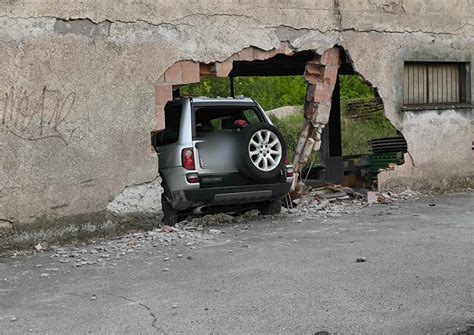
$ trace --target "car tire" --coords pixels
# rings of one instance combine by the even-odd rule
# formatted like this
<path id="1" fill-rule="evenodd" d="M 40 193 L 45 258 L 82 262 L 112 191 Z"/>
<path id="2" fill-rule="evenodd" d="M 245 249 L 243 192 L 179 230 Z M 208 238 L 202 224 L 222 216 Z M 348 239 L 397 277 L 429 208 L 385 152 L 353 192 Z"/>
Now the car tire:
<path id="1" fill-rule="evenodd" d="M 275 199 L 277 200 L 272 200 L 264 202 L 259 205 L 258 209 L 262 215 L 273 215 L 281 213 L 281 199 Z"/>
<path id="2" fill-rule="evenodd" d="M 239 142 L 239 160 L 238 169 L 244 175 L 249 178 L 257 180 L 269 179 L 278 175 L 281 171 L 284 165 L 286 156 L 286 144 L 282 134 L 277 128 L 270 124 L 264 123 L 250 125 L 243 128 L 240 135 Z"/>
<path id="3" fill-rule="evenodd" d="M 173 226 L 177 223 L 179 222 L 179 218 L 178 211 L 176 210 L 169 204 L 164 195 L 162 195 L 161 202 L 163 215 L 162 222 L 164 225 Z"/>

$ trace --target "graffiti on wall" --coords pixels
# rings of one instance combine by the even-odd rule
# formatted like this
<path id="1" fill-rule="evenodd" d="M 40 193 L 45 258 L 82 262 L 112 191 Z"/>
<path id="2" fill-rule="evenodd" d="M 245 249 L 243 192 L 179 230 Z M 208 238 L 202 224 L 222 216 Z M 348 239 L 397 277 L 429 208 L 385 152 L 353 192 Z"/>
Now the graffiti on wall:
<path id="1" fill-rule="evenodd" d="M 20 87 L 11 86 L 8 90 L 0 88 L 0 131 L 9 133 L 24 140 L 34 141 L 48 139 L 57 139 L 67 145 L 78 127 L 71 122 L 69 122 L 76 102 L 76 93 L 49 89 L 45 86 L 38 90 L 30 90 Z"/>

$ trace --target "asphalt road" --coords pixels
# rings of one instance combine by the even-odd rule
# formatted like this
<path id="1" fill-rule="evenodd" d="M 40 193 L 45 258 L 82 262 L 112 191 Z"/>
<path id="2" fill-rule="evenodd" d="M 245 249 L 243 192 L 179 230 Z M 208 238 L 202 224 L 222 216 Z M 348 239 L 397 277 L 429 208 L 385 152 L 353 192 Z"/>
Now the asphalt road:
<path id="1" fill-rule="evenodd" d="M 320 331 L 343 334 L 450 334 L 462 331 L 474 322 L 473 274 L 474 254 L 474 192 L 397 203 L 400 209 L 378 204 L 359 213 L 300 220 L 294 217 L 277 217 L 218 227 L 227 233 L 189 247 L 183 243 L 172 246 L 150 247 L 131 253 L 113 265 L 74 268 L 51 259 L 49 253 L 0 259 L 0 334 L 30 333 L 94 333 L 98 334 L 121 333 L 257 334 L 266 333 L 311 334 Z M 55 268 L 47 278 L 40 275 L 51 267 Z M 166 254 L 171 258 L 166 263 L 163 259 Z M 162 271 L 165 262 L 170 271 Z M 183 253 L 184 257 L 176 258 L 176 253 Z M 362 256 L 366 262 L 355 262 Z"/>

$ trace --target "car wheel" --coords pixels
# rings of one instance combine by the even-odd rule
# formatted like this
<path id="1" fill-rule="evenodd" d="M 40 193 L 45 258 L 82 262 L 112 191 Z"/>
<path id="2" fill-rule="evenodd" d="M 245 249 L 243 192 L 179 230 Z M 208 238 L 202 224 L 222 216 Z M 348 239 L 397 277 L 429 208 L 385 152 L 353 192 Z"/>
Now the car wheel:
<path id="1" fill-rule="evenodd" d="M 252 125 L 243 128 L 239 138 L 240 143 L 239 147 L 240 153 L 239 157 L 240 161 L 238 165 L 240 172 L 247 177 L 258 180 L 272 178 L 278 175 L 283 168 L 286 155 L 286 144 L 282 135 L 278 129 L 272 125 L 264 123 Z"/>
<path id="2" fill-rule="evenodd" d="M 258 208 L 261 214 L 264 215 L 272 215 L 279 214 L 281 211 L 281 199 L 277 199 L 275 200 L 267 201 L 261 204 Z"/>
<path id="3" fill-rule="evenodd" d="M 179 216 L 177 210 L 173 209 L 166 199 L 164 195 L 163 194 L 161 199 L 162 207 L 162 211 L 163 213 L 162 224 L 172 226 L 179 222 Z"/>

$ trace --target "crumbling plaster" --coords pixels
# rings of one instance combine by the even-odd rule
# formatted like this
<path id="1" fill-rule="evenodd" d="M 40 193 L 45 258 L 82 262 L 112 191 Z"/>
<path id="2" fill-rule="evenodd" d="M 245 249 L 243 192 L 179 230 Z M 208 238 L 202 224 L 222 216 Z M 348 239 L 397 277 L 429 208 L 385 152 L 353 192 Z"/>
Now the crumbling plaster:
<path id="1" fill-rule="evenodd" d="M 387 117 L 405 134 L 414 163 L 430 161 L 423 147 L 416 147 L 419 126 L 429 139 L 438 137 L 441 128 L 454 143 L 464 143 L 467 129 L 463 119 L 471 112 L 426 113 L 422 118 L 402 116 L 397 101 L 396 63 L 398 50 L 423 46 L 451 50 L 461 50 L 472 54 L 474 42 L 474 22 L 472 0 L 457 0 L 454 6 L 441 0 L 421 1 L 326 0 L 317 2 L 306 0 L 271 1 L 235 0 L 220 1 L 122 0 L 118 1 L 66 0 L 0 1 L 0 77 L 0 117 L 5 116 L 0 132 L 0 218 L 14 222 L 28 223 L 43 215 L 52 218 L 100 211 L 127 186 L 153 181 L 157 174 L 156 157 L 148 154 L 149 132 L 153 127 L 155 106 L 154 87 L 158 79 L 173 63 L 183 60 L 206 62 L 221 61 L 249 46 L 267 50 L 279 47 L 285 41 L 296 50 L 312 49 L 320 53 L 335 45 L 340 45 L 350 54 L 356 71 L 376 87 L 385 104 Z M 455 167 L 463 167 L 465 151 L 458 159 L 447 144 L 438 148 L 446 160 L 457 159 Z M 443 120 L 449 120 L 453 126 L 452 131 L 442 126 Z M 420 176 L 427 173 L 424 165 L 420 165 Z M 462 174 L 472 174 L 472 170 L 461 169 Z"/>

